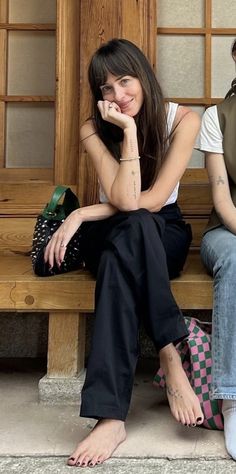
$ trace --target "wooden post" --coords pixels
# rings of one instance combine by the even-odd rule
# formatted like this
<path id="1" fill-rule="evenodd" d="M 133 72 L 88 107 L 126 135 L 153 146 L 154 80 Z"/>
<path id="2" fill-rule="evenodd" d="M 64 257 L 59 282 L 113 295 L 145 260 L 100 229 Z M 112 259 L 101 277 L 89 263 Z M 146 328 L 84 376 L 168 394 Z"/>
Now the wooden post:
<path id="1" fill-rule="evenodd" d="M 54 170 L 55 184 L 77 184 L 77 167 L 79 144 L 79 33 L 80 21 L 79 10 L 80 2 L 77 0 L 57 0 L 57 54 L 56 75 L 57 79 L 56 96 L 56 123 L 55 146 L 55 165 Z"/>
<path id="2" fill-rule="evenodd" d="M 55 313 L 51 312 L 49 316 L 48 354 L 48 367 L 47 374 L 49 378 L 65 378 L 74 377 L 80 374 L 84 368 L 85 340 L 85 317 L 77 313 Z"/>
<path id="3" fill-rule="evenodd" d="M 1 70 L 0 77 L 0 96 L 6 96 L 7 84 L 6 82 L 7 78 L 7 29 L 0 29 L 0 72 Z M 0 101 L 0 168 L 5 167 L 5 125 L 6 105 L 4 101 Z M 1 0 L 0 5 L 0 23 L 7 23 L 8 19 L 8 0 Z"/>

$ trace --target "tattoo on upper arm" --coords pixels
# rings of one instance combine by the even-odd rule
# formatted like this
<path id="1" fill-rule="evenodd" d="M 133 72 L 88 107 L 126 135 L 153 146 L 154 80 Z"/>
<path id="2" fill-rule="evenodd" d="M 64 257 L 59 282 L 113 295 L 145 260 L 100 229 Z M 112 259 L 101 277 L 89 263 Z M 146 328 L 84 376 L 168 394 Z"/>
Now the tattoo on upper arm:
<path id="1" fill-rule="evenodd" d="M 209 175 L 209 181 L 211 185 L 215 183 L 218 185 L 223 184 L 225 184 L 225 182 L 224 178 L 220 175 L 216 178 L 212 175 Z"/>
<path id="2" fill-rule="evenodd" d="M 219 176 L 217 179 L 216 183 L 217 185 L 224 184 L 225 184 L 225 182 L 222 176 Z"/>

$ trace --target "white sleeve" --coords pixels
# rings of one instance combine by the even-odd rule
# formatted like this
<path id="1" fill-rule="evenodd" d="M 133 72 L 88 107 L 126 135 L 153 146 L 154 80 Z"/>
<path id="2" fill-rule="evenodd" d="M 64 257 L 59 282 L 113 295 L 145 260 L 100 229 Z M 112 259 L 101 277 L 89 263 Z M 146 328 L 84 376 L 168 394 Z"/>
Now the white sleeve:
<path id="1" fill-rule="evenodd" d="M 217 106 L 213 106 L 208 108 L 205 112 L 203 116 L 200 130 L 199 135 L 197 139 L 196 148 L 200 149 L 201 151 L 217 153 L 223 153 L 223 136 L 220 128 L 217 110 Z"/>

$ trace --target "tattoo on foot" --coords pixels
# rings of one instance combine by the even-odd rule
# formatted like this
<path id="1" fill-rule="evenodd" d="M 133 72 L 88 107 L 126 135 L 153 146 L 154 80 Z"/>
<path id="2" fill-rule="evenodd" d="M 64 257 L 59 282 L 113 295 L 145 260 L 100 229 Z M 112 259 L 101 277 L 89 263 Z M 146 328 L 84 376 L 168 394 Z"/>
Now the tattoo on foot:
<path id="1" fill-rule="evenodd" d="M 178 389 L 174 389 L 169 385 L 167 385 L 167 392 L 169 395 L 174 397 L 175 398 L 183 398 L 183 397 L 179 391 Z"/>

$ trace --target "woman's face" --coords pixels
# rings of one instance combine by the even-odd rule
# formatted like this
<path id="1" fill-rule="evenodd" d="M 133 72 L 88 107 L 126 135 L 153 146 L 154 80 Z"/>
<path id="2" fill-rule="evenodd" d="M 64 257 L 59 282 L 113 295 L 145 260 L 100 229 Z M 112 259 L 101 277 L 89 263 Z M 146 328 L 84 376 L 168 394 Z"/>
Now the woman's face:
<path id="1" fill-rule="evenodd" d="M 135 77 L 127 75 L 121 76 L 115 76 L 108 72 L 107 81 L 100 87 L 102 94 L 103 100 L 107 100 L 110 102 L 115 102 L 120 108 L 121 112 L 132 117 L 136 116 L 140 110 L 142 106 L 144 98 L 142 88 L 139 80 Z"/>

